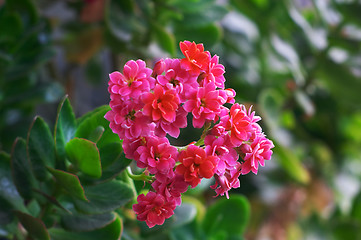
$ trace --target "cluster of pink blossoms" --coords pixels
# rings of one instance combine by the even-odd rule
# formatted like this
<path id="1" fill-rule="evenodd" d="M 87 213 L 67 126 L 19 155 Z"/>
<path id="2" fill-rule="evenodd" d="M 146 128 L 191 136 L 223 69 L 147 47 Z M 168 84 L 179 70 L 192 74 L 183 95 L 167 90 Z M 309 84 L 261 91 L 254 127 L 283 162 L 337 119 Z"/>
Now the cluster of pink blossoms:
<path id="1" fill-rule="evenodd" d="M 122 73 L 116 72 L 110 73 L 109 90 L 111 99 L 110 104 L 111 110 L 104 116 L 110 123 L 110 127 L 123 141 L 123 148 L 127 158 L 135 160 L 138 167 L 146 169 L 148 173 L 155 176 L 151 189 L 146 195 L 140 194 L 137 199 L 138 203 L 133 206 L 138 220 L 146 222 L 149 227 L 163 224 L 166 219 L 172 216 L 176 207 L 181 204 L 181 196 L 190 186 L 194 188 L 201 182 L 202 178 L 215 178 L 215 184 L 210 188 L 215 189 L 216 195 L 224 195 L 228 198 L 228 191 L 233 188 L 238 188 L 240 184 L 238 177 L 251 171 L 257 174 L 259 164 L 264 167 L 264 160 L 269 160 L 272 154 L 273 142 L 266 138 L 258 122 L 260 119 L 250 108 L 247 112 L 246 106 L 235 103 L 235 91 L 231 89 L 225 89 L 224 66 L 219 63 L 219 57 L 204 50 L 203 45 L 188 41 L 180 42 L 180 48 L 185 57 L 181 59 L 162 59 L 156 63 L 153 69 L 147 68 L 145 62 L 141 60 L 126 62 Z M 181 128 L 187 127 L 187 114 L 192 113 L 193 128 L 205 128 L 200 141 L 184 147 L 176 147 L 171 145 L 166 137 L 167 134 L 175 138 L 179 136 Z M 233 104 L 230 109 L 223 105 L 227 103 Z"/>

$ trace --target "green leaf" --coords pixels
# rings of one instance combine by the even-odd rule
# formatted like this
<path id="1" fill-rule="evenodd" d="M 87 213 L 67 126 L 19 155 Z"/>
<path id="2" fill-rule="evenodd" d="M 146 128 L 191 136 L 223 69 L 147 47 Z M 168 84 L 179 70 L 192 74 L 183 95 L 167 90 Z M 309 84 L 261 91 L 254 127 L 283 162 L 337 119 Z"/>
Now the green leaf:
<path id="1" fill-rule="evenodd" d="M 360 228 L 360 223 L 351 221 L 344 220 L 346 221 L 339 221 L 341 220 L 334 222 L 332 225 L 331 231 L 333 235 L 333 239 L 337 240 L 354 239 L 360 239 L 361 235 Z"/>
<path id="2" fill-rule="evenodd" d="M 7 199 L 5 199 L 1 194 L 0 196 L 0 226 L 3 226 L 7 224 L 11 223 L 14 218 L 13 212 L 14 208 L 13 209 L 12 203 L 11 205 Z"/>
<path id="3" fill-rule="evenodd" d="M 36 117 L 33 122 L 30 129 L 28 136 L 27 143 L 27 147 L 29 159 L 36 178 L 42 181 L 46 180 L 48 175 L 48 171 L 46 170 L 46 166 L 54 167 L 55 163 L 55 159 L 54 142 L 49 128 L 46 122 L 40 117 Z"/>
<path id="4" fill-rule="evenodd" d="M 76 137 L 88 139 L 95 138 L 92 136 L 96 135 L 97 130 L 100 126 L 104 128 L 104 132 L 102 133 L 101 138 L 97 142 L 97 146 L 100 148 L 110 143 L 116 142 L 120 142 L 119 136 L 113 133 L 109 126 L 109 122 L 104 117 L 107 112 L 111 110 L 111 109 L 108 105 L 104 105 L 81 117 L 78 121 L 79 123 L 75 136 Z"/>
<path id="5" fill-rule="evenodd" d="M 131 162 L 131 160 L 126 158 L 124 152 L 123 154 L 122 144 L 119 142 L 115 142 L 107 145 L 99 149 L 102 165 L 103 169 L 102 176 L 99 180 L 99 181 L 103 181 L 114 178 L 115 177 L 123 171 Z"/>
<path id="6" fill-rule="evenodd" d="M 5 205 L 0 204 L 0 212 L 5 211 L 6 213 L 9 209 L 14 208 L 19 209 L 23 211 L 25 208 L 23 201 L 16 188 L 16 187 L 13 182 L 11 172 L 10 159 L 10 155 L 4 152 L 0 151 L 0 197 L 1 197 L 6 201 L 12 205 L 12 207 L 10 208 L 5 207 Z"/>
<path id="7" fill-rule="evenodd" d="M 211 24 L 209 25 L 192 28 L 186 28 L 180 24 L 175 25 L 175 34 L 177 37 L 177 42 L 187 40 L 191 41 L 195 41 L 197 43 L 203 43 L 206 49 L 210 48 L 210 47 L 216 43 L 221 39 L 223 34 L 222 29 L 219 25 L 215 24 Z"/>
<path id="8" fill-rule="evenodd" d="M 50 240 L 50 237 L 48 232 L 44 224 L 41 220 L 34 217 L 25 213 L 16 210 L 16 214 L 19 220 L 23 226 L 31 236 L 38 240 Z"/>
<path id="9" fill-rule="evenodd" d="M 31 166 L 30 165 L 27 156 L 25 139 L 17 138 L 14 143 L 12 150 L 11 159 L 11 167 L 13 179 L 15 185 L 19 193 L 23 198 L 28 200 L 33 197 L 33 189 L 36 185 L 35 179 L 31 170 Z"/>
<path id="10" fill-rule="evenodd" d="M 191 222 L 195 217 L 197 213 L 197 209 L 196 208 L 193 204 L 187 203 L 183 203 L 174 210 L 174 214 L 168 221 L 170 222 L 170 226 L 173 228 L 176 228 L 184 225 Z"/>
<path id="11" fill-rule="evenodd" d="M 68 232 L 62 229 L 57 228 L 53 228 L 49 230 L 52 239 L 55 240 L 75 240 L 73 239 L 80 240 L 98 240 L 102 239 L 107 240 L 117 240 L 121 238 L 123 227 L 122 221 L 120 217 L 116 215 L 116 218 L 108 225 L 101 229 L 96 230 L 88 232 Z"/>
<path id="12" fill-rule="evenodd" d="M 76 208 L 81 212 L 92 214 L 98 214 L 107 212 L 112 211 L 122 206 L 126 203 L 130 201 L 134 196 L 132 189 L 126 184 L 122 182 L 113 180 L 114 181 L 107 182 L 92 186 L 85 187 L 85 193 L 89 201 L 90 202 L 85 202 L 74 198 L 74 203 Z"/>
<path id="13" fill-rule="evenodd" d="M 89 176 L 96 178 L 100 178 L 102 174 L 101 162 L 100 161 L 99 151 L 95 143 L 85 139 L 79 138 L 74 138 L 67 143 L 65 147 L 67 155 L 69 159 L 80 171 Z"/>
<path id="14" fill-rule="evenodd" d="M 361 225 L 361 192 L 359 192 L 355 198 L 354 198 L 352 206 L 350 215 L 352 218 L 357 220 Z"/>
<path id="15" fill-rule="evenodd" d="M 62 215 L 61 218 L 61 222 L 63 227 L 68 230 L 80 232 L 78 231 L 90 231 L 102 228 L 109 224 L 109 223 L 114 221 L 116 216 L 112 213 L 106 213 L 102 214 L 90 215 L 78 214 L 74 213 L 72 214 Z"/>
<path id="16" fill-rule="evenodd" d="M 183 21 L 180 23 L 184 26 L 188 28 L 192 28 L 203 27 L 214 23 L 222 19 L 228 11 L 224 6 L 212 4 L 208 4 L 206 7 L 197 12 L 191 13 L 185 13 L 183 17 Z"/>
<path id="17" fill-rule="evenodd" d="M 84 201 L 88 201 L 85 195 L 84 190 L 80 182 L 78 177 L 75 175 L 64 171 L 50 168 L 48 168 L 48 169 L 54 177 L 55 178 L 57 183 L 61 186 L 71 195 L 80 199 Z"/>
<path id="18" fill-rule="evenodd" d="M 223 198 L 219 200 L 209 207 L 203 222 L 202 226 L 207 235 L 211 236 L 218 233 L 220 234 L 223 232 L 227 233 L 229 236 L 234 235 L 239 235 L 244 233 L 248 222 L 250 217 L 250 206 L 246 198 L 242 196 L 233 195 L 230 199 Z"/>
<path id="19" fill-rule="evenodd" d="M 309 183 L 311 179 L 309 173 L 301 163 L 298 157 L 292 151 L 287 148 L 286 148 L 279 144 L 275 143 L 275 148 L 273 149 L 274 153 L 278 156 L 277 160 L 281 166 L 291 178 L 300 183 L 305 184 Z"/>
<path id="20" fill-rule="evenodd" d="M 161 26 L 157 24 L 153 24 L 153 29 L 158 43 L 161 48 L 171 54 L 171 56 L 174 56 L 175 54 L 176 48 L 176 44 L 174 35 L 170 32 L 165 29 Z"/>
<path id="21" fill-rule="evenodd" d="M 70 102 L 66 96 L 62 101 L 59 106 L 55 125 L 54 134 L 55 143 L 57 156 L 57 168 L 65 169 L 65 146 L 68 141 L 74 137 L 76 129 L 76 123 L 75 116 L 72 109 Z"/>

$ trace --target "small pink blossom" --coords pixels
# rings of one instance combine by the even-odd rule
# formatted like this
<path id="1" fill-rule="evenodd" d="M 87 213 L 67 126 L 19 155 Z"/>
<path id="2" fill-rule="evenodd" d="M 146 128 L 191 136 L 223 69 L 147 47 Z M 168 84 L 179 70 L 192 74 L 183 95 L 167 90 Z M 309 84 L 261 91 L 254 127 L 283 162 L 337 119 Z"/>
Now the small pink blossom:
<path id="1" fill-rule="evenodd" d="M 106 113 L 105 118 L 110 122 L 109 126 L 114 133 L 118 134 L 121 139 L 130 138 L 137 138 L 140 136 L 144 136 L 149 135 L 150 131 L 150 119 L 146 116 L 140 110 L 143 104 L 138 104 L 133 101 L 129 100 L 125 100 L 118 103 L 120 104 L 115 104 L 111 102 L 112 109 Z"/>
<path id="2" fill-rule="evenodd" d="M 174 122 L 160 121 L 156 123 L 155 132 L 156 135 L 160 137 L 165 137 L 167 133 L 171 136 L 177 139 L 180 133 L 180 128 L 184 128 L 187 127 L 187 112 L 182 108 L 184 107 L 179 107 L 176 113 L 176 117 Z"/>
<path id="3" fill-rule="evenodd" d="M 192 89 L 198 88 L 198 84 L 196 76 L 190 74 L 181 67 L 179 59 L 170 59 L 168 58 L 163 61 L 165 65 L 164 69 L 165 75 L 157 75 L 157 82 L 161 85 L 168 89 L 175 89 L 179 96 L 182 102 L 186 101 L 187 93 Z"/>
<path id="4" fill-rule="evenodd" d="M 157 225 L 162 225 L 166 219 L 170 218 L 174 214 L 174 210 L 176 206 L 175 202 L 171 201 L 166 201 L 164 197 L 160 194 L 153 192 L 148 192 L 146 196 L 143 194 L 139 195 L 137 198 L 138 203 L 133 205 L 133 210 L 137 216 L 137 220 L 141 221 L 145 221 L 147 225 L 151 228 Z"/>
<path id="5" fill-rule="evenodd" d="M 177 206 L 181 204 L 181 193 L 183 193 L 187 191 L 189 184 L 185 181 L 183 176 L 181 175 L 176 174 L 172 173 L 167 175 L 169 176 L 165 177 L 157 177 L 156 175 L 156 179 L 152 184 L 152 186 L 156 192 L 164 196 L 167 201 L 174 201 Z"/>
<path id="6" fill-rule="evenodd" d="M 215 89 L 215 84 L 209 83 L 204 87 L 200 87 L 192 92 L 188 101 L 184 105 L 184 109 L 188 112 L 192 112 L 193 118 L 193 126 L 196 128 L 201 128 L 204 124 L 206 120 L 212 121 L 216 119 L 217 115 L 221 112 L 221 106 L 225 103 L 223 98 L 219 95 L 219 91 Z"/>
<path id="7" fill-rule="evenodd" d="M 241 173 L 240 168 L 241 168 L 241 164 L 237 161 L 237 165 L 229 169 L 226 169 L 225 173 L 222 175 L 215 174 L 214 176 L 216 181 L 215 184 L 211 186 L 212 190 L 213 188 L 217 194 L 216 196 L 221 195 L 222 197 L 225 193 L 228 200 L 229 197 L 228 192 L 228 191 L 232 189 L 233 188 L 239 188 L 240 184 L 239 177 Z"/>
<path id="8" fill-rule="evenodd" d="M 109 88 L 108 89 L 109 93 L 118 95 L 125 100 L 131 98 L 138 99 L 142 92 L 148 92 L 152 88 L 153 88 L 155 83 L 155 79 L 151 77 L 152 70 L 146 67 L 145 61 L 139 60 L 135 61 L 131 60 L 125 64 L 123 70 L 123 74 L 117 71 L 110 74 Z"/>
<path id="9" fill-rule="evenodd" d="M 237 103 L 231 107 L 229 116 L 224 116 L 221 120 L 225 125 L 226 129 L 230 130 L 231 142 L 236 147 L 240 146 L 244 141 L 248 141 L 252 135 L 259 130 L 259 125 L 255 123 L 260 120 L 260 117 L 254 115 L 254 111 L 252 113 L 250 108 L 248 114 L 244 105 L 240 105 Z"/>
<path id="10" fill-rule="evenodd" d="M 141 168 L 147 168 L 151 174 L 161 173 L 163 174 L 167 174 L 174 168 L 178 153 L 177 149 L 169 144 L 168 138 L 161 138 L 154 136 L 149 136 L 147 140 L 146 144 L 138 147 L 135 154 L 139 156 L 138 158 L 136 155 L 137 161 L 137 166 Z"/>
<path id="11" fill-rule="evenodd" d="M 210 61 L 204 73 L 203 80 L 204 84 L 201 83 L 201 86 L 205 86 L 204 85 L 211 82 L 212 83 L 216 85 L 216 87 L 223 89 L 224 89 L 224 85 L 225 79 L 223 74 L 225 73 L 225 70 L 223 65 L 218 63 L 219 61 L 219 57 L 216 55 L 214 55 L 210 60 Z M 210 55 L 209 53 L 209 57 L 210 59 Z"/>
<path id="12" fill-rule="evenodd" d="M 194 145 L 189 145 L 186 150 L 180 152 L 178 159 L 181 164 L 176 167 L 176 173 L 184 176 L 185 181 L 189 183 L 193 188 L 197 186 L 200 182 L 202 178 L 211 178 L 215 172 L 218 160 L 217 156 L 207 156 L 204 149 Z"/>
<path id="13" fill-rule="evenodd" d="M 270 149 L 274 147 L 274 145 L 272 141 L 266 138 L 263 134 L 259 134 L 253 141 L 250 145 L 246 144 L 242 144 L 241 147 L 241 151 L 245 154 L 244 161 L 246 161 L 242 164 L 242 168 L 241 172 L 243 175 L 248 173 L 251 171 L 255 174 L 257 174 L 258 170 L 258 164 L 262 165 L 263 167 L 265 163 L 264 160 L 270 160 L 272 153 L 274 152 Z"/>

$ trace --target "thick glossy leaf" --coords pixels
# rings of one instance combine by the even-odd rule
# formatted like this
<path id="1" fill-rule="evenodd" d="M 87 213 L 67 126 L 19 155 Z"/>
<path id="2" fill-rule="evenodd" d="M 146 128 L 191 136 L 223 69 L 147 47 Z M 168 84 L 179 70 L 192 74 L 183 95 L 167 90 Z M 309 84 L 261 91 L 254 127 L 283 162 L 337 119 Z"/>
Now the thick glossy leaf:
<path id="1" fill-rule="evenodd" d="M 89 176 L 96 178 L 100 178 L 102 173 L 100 158 L 99 151 L 95 143 L 85 139 L 79 138 L 74 138 L 67 143 L 65 147 L 67 155 L 69 159 L 80 171 Z"/>
<path id="2" fill-rule="evenodd" d="M 37 178 L 42 181 L 46 179 L 48 175 L 48 171 L 47 171 L 45 166 L 54 167 L 55 163 L 55 155 L 54 142 L 49 128 L 46 122 L 40 117 L 36 117 L 33 122 L 28 135 L 27 144 L 27 148 L 29 159 L 31 163 L 34 174 Z"/>
<path id="3" fill-rule="evenodd" d="M 3 226 L 11 222 L 14 218 L 13 212 L 14 208 L 13 207 L 9 202 L 9 201 L 5 199 L 1 194 L 0 197 L 0 227 L 1 225 Z"/>
<path id="4" fill-rule="evenodd" d="M 250 214 L 250 206 L 248 202 L 245 197 L 236 195 L 231 195 L 230 199 L 222 198 L 209 207 L 205 216 L 202 227 L 209 237 L 222 231 L 228 234 L 228 236 L 235 235 L 239 235 L 244 233 L 249 220 Z"/>
<path id="5" fill-rule="evenodd" d="M 103 169 L 102 176 L 98 181 L 102 181 L 110 179 L 115 177 L 119 174 L 131 163 L 130 159 L 125 158 L 125 154 L 123 153 L 122 144 L 119 142 L 113 142 L 103 147 L 99 150 Z"/>
<path id="6" fill-rule="evenodd" d="M 102 133 L 101 138 L 97 142 L 97 146 L 100 148 L 110 143 L 116 142 L 120 142 L 119 136 L 113 133 L 109 126 L 109 122 L 104 117 L 107 112 L 112 109 L 107 105 L 105 105 L 100 107 L 85 115 L 78 120 L 79 125 L 75 134 L 76 137 L 88 139 L 92 138 L 99 127 L 100 126 L 104 128 L 104 132 Z"/>
<path id="7" fill-rule="evenodd" d="M 68 230 L 73 231 L 90 231 L 102 228 L 109 224 L 109 223 L 114 221 L 116 216 L 112 213 L 106 213 L 102 214 L 90 215 L 79 214 L 73 213 L 74 214 L 69 214 L 61 216 L 61 222 L 63 227 Z"/>
<path id="8" fill-rule="evenodd" d="M 108 212 L 116 209 L 122 206 L 133 198 L 134 196 L 132 189 L 126 184 L 122 182 L 113 180 L 114 181 L 107 182 L 93 186 L 85 187 L 85 193 L 89 201 L 90 202 L 85 202 L 74 198 L 74 203 L 76 208 L 81 212 L 92 214 L 98 214 Z"/>
<path id="9" fill-rule="evenodd" d="M 19 220 L 23 226 L 32 237 L 39 240 L 50 240 L 50 237 L 48 232 L 44 224 L 41 220 L 34 217 L 28 214 L 18 211 L 16 211 L 16 214 Z"/>
<path id="10" fill-rule="evenodd" d="M 75 175 L 61 170 L 51 169 L 53 168 L 48 168 L 48 169 L 54 177 L 55 178 L 57 183 L 61 186 L 71 195 L 78 198 L 78 199 L 85 200 L 86 202 L 87 199 L 85 195 L 84 190 L 80 182 L 78 177 Z"/>
<path id="11" fill-rule="evenodd" d="M 13 179 L 15 185 L 17 189 L 21 196 L 25 199 L 31 199 L 33 196 L 33 189 L 36 185 L 35 179 L 30 166 L 27 156 L 26 148 L 26 144 L 25 140 L 19 138 L 14 141 L 11 157 L 11 167 Z"/>
<path id="12" fill-rule="evenodd" d="M 58 163 L 57 161 L 57 168 L 65 169 L 64 161 L 65 159 L 65 147 L 66 143 L 70 141 L 74 136 L 76 129 L 76 123 L 75 116 L 69 101 L 67 97 L 65 97 L 59 106 L 58 110 L 57 119 L 55 124 L 54 135 L 56 150 Z"/>
<path id="13" fill-rule="evenodd" d="M 289 176 L 299 183 L 307 184 L 311 180 L 310 177 L 309 173 L 301 163 L 298 157 L 293 152 L 279 144 L 275 143 L 276 147 L 277 146 L 274 150 L 275 154 L 279 157 L 277 159 L 279 163 Z"/>
<path id="14" fill-rule="evenodd" d="M 25 208 L 24 203 L 23 205 L 23 200 L 19 194 L 13 182 L 11 172 L 10 161 L 10 157 L 11 156 L 4 152 L 0 151 L 0 197 L 2 197 L 15 208 L 23 211 Z M 0 207 L 0 213 L 2 211 L 1 209 L 4 207 Z M 7 211 L 7 209 L 4 210 Z"/>
<path id="15" fill-rule="evenodd" d="M 68 232 L 62 229 L 57 228 L 53 228 L 49 230 L 52 239 L 55 240 L 98 240 L 102 239 L 111 240 L 116 240 L 120 239 L 122 234 L 123 224 L 121 219 L 118 215 L 114 220 L 113 222 L 101 229 L 96 230 L 88 232 Z"/>
<path id="16" fill-rule="evenodd" d="M 63 206 L 61 204 L 56 198 L 45 193 L 37 189 L 34 189 L 34 191 L 47 199 L 47 200 L 61 209 L 69 213 L 71 213 L 70 211 Z"/>

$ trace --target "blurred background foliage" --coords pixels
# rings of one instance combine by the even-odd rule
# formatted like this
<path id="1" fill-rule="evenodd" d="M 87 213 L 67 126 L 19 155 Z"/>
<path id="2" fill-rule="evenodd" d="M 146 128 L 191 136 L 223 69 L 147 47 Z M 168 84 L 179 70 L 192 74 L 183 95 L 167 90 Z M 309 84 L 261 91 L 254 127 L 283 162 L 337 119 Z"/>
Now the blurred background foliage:
<path id="1" fill-rule="evenodd" d="M 241 187 L 230 194 L 230 199 L 239 193 L 245 195 L 250 205 L 250 220 L 246 228 L 245 239 L 361 239 L 361 93 L 361 2 L 355 0 L 78 0 L 0 0 L 0 149 L 8 153 L 17 135 L 26 138 L 31 120 L 36 114 L 42 115 L 49 124 L 54 123 L 57 116 L 57 105 L 64 94 L 68 94 L 77 117 L 109 102 L 107 90 L 108 73 L 122 68 L 126 61 L 139 58 L 145 60 L 151 68 L 160 57 L 181 57 L 178 45 L 179 41 L 188 40 L 204 44 L 206 49 L 220 56 L 220 61 L 226 67 L 226 85 L 237 90 L 237 101 L 253 107 L 261 118 L 265 133 L 275 142 L 274 156 L 259 172 L 258 176 L 251 175 L 241 176 Z M 197 213 L 170 231 L 157 231 L 157 239 L 192 239 L 195 223 L 205 214 L 203 208 L 215 200 L 207 187 L 197 189 L 184 199 L 197 207 Z M 213 239 L 230 239 L 226 232 L 234 230 L 220 227 L 222 231 L 213 234 Z M 194 132 L 184 131 L 178 143 L 187 143 L 194 136 Z M 155 231 L 147 232 L 143 226 L 140 230 L 144 239 L 154 239 Z M 130 235 L 125 228 L 124 239 L 133 239 Z M 206 217 L 215 217 L 211 210 L 206 212 Z M 210 225 L 205 220 L 203 224 L 206 232 Z M 0 235 L 7 232 L 0 227 Z"/>

